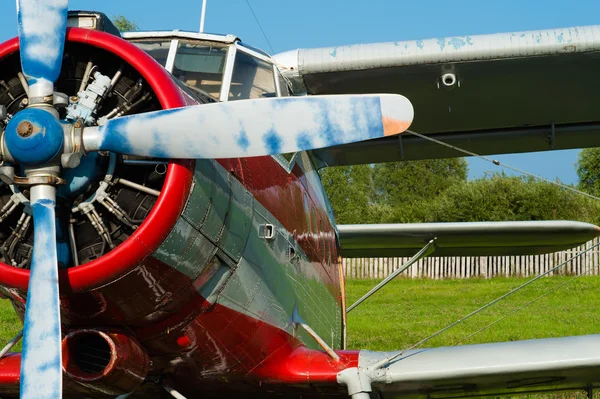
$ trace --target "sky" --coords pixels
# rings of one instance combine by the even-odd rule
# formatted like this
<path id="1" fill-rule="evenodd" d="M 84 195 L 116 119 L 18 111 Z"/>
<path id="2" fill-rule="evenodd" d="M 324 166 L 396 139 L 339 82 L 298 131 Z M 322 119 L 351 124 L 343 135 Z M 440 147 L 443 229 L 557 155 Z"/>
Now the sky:
<path id="1" fill-rule="evenodd" d="M 271 46 L 275 53 L 303 47 L 320 47 L 359 43 L 424 39 L 443 36 L 469 35 L 599 24 L 600 2 L 596 0 L 573 0 L 569 2 L 553 0 L 455 0 L 451 2 L 438 0 L 372 0 L 367 2 L 355 0 L 307 0 L 301 1 L 248 0 L 257 16 L 271 45 L 266 41 L 245 0 L 208 0 L 205 28 L 207 32 L 235 34 L 248 44 L 272 53 Z M 140 1 L 106 0 L 100 1 L 70 0 L 70 9 L 99 10 L 110 16 L 123 15 L 136 23 L 143 30 L 163 30 L 167 29 L 196 30 L 199 26 L 202 0 L 148 0 Z M 508 155 L 492 157 L 508 164 L 551 179 L 558 178 L 565 183 L 577 183 L 575 167 L 578 150 L 569 150 L 530 154 Z M 3 0 L 0 4 L 0 15 L 6 16 L 0 26 L 0 42 L 17 35 L 15 1 Z M 482 175 L 487 170 L 499 171 L 498 167 L 481 161 L 469 160 L 469 177 L 474 178 Z"/>

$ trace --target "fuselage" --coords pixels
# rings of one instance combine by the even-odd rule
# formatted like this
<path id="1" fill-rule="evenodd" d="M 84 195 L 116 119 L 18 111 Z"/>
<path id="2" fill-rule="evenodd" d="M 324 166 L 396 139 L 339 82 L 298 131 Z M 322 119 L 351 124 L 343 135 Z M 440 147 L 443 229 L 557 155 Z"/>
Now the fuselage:
<path id="1" fill-rule="evenodd" d="M 344 296 L 339 244 L 330 208 L 315 167 L 308 153 L 296 153 L 285 156 L 181 162 L 169 164 L 160 195 L 142 224 L 111 251 L 87 262 L 75 262 L 66 255 L 64 263 L 73 263 L 61 271 L 61 312 L 64 332 L 73 344 L 65 343 L 67 375 L 92 392 L 124 393 L 139 388 L 142 380 L 154 377 L 166 380 L 183 392 L 192 393 L 199 389 L 218 392 L 226 382 L 244 381 L 234 389 L 258 393 L 264 369 L 302 347 L 319 350 L 322 346 L 295 322 L 294 315 L 299 315 L 332 349 L 344 348 Z M 139 48 L 105 33 L 71 29 L 68 35 L 67 53 L 78 46 L 97 47 L 132 66 L 150 86 L 161 108 L 171 108 L 207 102 L 232 100 L 227 93 L 236 92 L 238 99 L 245 98 L 243 85 L 234 87 L 236 56 L 253 57 L 249 62 L 260 66 L 254 71 L 272 71 L 274 93 L 265 92 L 267 96 L 282 95 L 283 81 L 267 55 L 241 45 L 237 38 L 223 37 L 211 44 L 210 37 L 165 35 L 171 43 L 176 39 L 191 49 L 198 43 L 211 49 L 204 55 L 207 60 L 213 46 L 223 53 L 222 86 L 210 93 L 211 82 L 194 91 L 191 74 L 204 72 L 201 66 L 190 66 L 186 80 L 179 81 Z M 94 361 L 95 351 L 107 350 L 96 333 L 116 334 L 114 342 L 129 342 L 122 351 L 139 354 L 134 360 L 143 364 L 141 368 L 125 362 L 122 366 L 136 368 L 135 376 L 110 370 L 112 380 L 107 380 L 109 364 L 104 360 Z M 28 269 L 1 264 L 0 281 L 4 295 L 12 301 L 18 314 L 22 317 L 25 305 Z M 0 46 L 0 58 L 13 63 L 19 44 L 13 40 Z M 188 66 L 192 59 L 168 55 L 165 60 L 173 68 Z M 138 35 L 135 42 L 147 41 Z M 261 90 L 267 88 L 263 78 Z"/>

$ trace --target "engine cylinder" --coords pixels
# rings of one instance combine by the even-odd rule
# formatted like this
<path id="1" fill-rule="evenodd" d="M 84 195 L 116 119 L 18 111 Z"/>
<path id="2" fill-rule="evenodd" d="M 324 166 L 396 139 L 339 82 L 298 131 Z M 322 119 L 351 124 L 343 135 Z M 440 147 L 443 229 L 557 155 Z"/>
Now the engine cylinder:
<path id="1" fill-rule="evenodd" d="M 167 170 L 165 165 L 143 167 L 125 163 L 133 160 L 119 156 L 111 169 L 112 161 L 107 154 L 96 154 L 96 158 L 87 155 L 87 165 L 65 177 L 71 184 L 62 187 L 56 211 L 62 221 L 58 225 L 60 240 L 59 261 L 60 288 L 62 293 L 84 293 L 99 287 L 106 286 L 132 271 L 154 252 L 173 228 L 186 202 L 192 179 L 191 163 L 187 161 L 169 162 Z M 162 66 L 136 46 L 110 34 L 78 28 L 69 28 L 67 34 L 62 74 L 55 85 L 57 91 L 67 94 L 78 105 L 78 89 L 85 87 L 87 66 L 93 65 L 95 76 L 119 77 L 101 102 L 101 107 L 88 115 L 96 119 L 108 118 L 192 105 L 198 103 L 181 89 L 176 81 Z M 16 193 L 4 187 L 0 194 L 0 286 L 27 290 L 33 241 L 32 222 L 24 210 L 28 191 Z M 18 53 L 18 40 L 14 39 L 0 45 L 0 102 L 12 116 L 20 111 L 26 94 L 18 75 L 21 71 Z M 128 181 L 151 188 L 151 195 L 122 184 L 115 183 Z M 59 111 L 74 114 L 75 106 Z M 90 198 L 92 208 L 81 209 Z M 4 130 L 5 120 L 0 120 L 0 130 Z M 19 296 L 25 299 L 25 292 L 20 292 Z"/>

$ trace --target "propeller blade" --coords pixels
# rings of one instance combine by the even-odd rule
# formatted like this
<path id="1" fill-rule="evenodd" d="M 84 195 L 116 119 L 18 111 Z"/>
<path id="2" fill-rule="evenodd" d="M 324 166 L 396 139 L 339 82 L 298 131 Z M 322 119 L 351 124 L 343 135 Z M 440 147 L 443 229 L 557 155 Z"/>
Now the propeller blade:
<path id="1" fill-rule="evenodd" d="M 414 115 L 413 108 L 409 100 L 400 95 L 383 94 L 379 95 L 347 95 L 274 98 L 208 104 L 136 115 L 110 120 L 104 126 L 85 128 L 83 142 L 86 151 L 103 150 L 132 155 L 165 158 L 231 158 L 269 155 L 315 149 L 366 140 L 403 132 L 410 126 Z"/>
<path id="2" fill-rule="evenodd" d="M 39 185 L 31 187 L 31 206 L 33 210 L 34 226 L 34 243 L 30 277 L 26 306 L 20 382 L 21 398 L 44 398 L 53 399 L 60 398 L 62 393 L 61 336 L 57 258 L 57 253 L 55 219 L 55 205 L 56 191 L 55 187 L 47 185 Z"/>
<path id="3" fill-rule="evenodd" d="M 21 66 L 29 84 L 29 98 L 52 96 L 54 83 L 58 78 L 61 70 L 66 30 L 68 7 L 68 0 L 17 0 L 17 7 L 20 47 Z"/>

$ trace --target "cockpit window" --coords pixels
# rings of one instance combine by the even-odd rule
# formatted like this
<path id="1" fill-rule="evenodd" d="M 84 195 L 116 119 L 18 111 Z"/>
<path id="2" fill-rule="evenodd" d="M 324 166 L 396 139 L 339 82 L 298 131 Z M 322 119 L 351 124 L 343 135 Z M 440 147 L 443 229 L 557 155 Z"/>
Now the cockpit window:
<path id="1" fill-rule="evenodd" d="M 147 53 L 159 63 L 165 68 L 171 43 L 171 40 L 159 40 L 161 41 L 153 40 L 146 40 L 142 41 L 133 41 L 133 43 Z"/>
<path id="2" fill-rule="evenodd" d="M 239 50 L 236 54 L 229 97 L 230 101 L 235 100 L 261 98 L 264 97 L 277 97 L 273 68 L 273 65 L 269 63 L 254 57 Z"/>
<path id="3" fill-rule="evenodd" d="M 172 74 L 187 86 L 204 94 L 207 94 L 219 100 L 228 46 L 211 43 L 205 43 L 180 41 L 174 63 Z"/>

